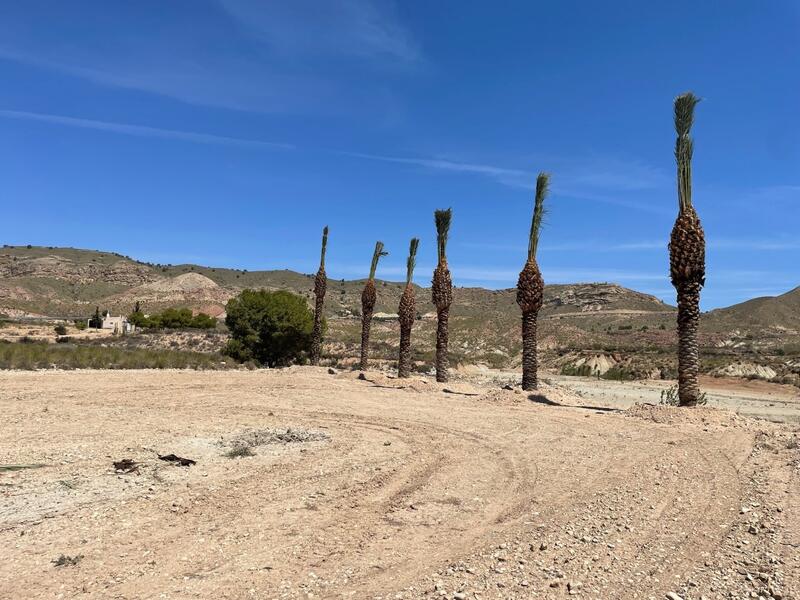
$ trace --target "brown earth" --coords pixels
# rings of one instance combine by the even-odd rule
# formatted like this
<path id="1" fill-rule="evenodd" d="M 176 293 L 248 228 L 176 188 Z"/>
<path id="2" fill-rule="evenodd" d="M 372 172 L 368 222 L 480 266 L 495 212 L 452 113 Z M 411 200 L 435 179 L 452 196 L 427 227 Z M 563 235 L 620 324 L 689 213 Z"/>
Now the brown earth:
<path id="1" fill-rule="evenodd" d="M 443 386 L 419 377 L 401 382 L 373 372 L 362 382 L 352 373 L 329 375 L 324 368 L 295 368 L 275 371 L 233 372 L 0 372 L 1 464 L 43 465 L 14 471 L 0 470 L 0 598 L 599 598 L 663 598 L 671 592 L 684 599 L 795 598 L 800 591 L 800 454 L 797 427 L 756 421 L 709 408 L 688 410 L 640 405 L 626 411 L 593 405 L 563 389 L 546 387 L 539 397 L 463 382 Z M 157 458 L 172 453 L 198 461 L 184 468 Z M 115 472 L 112 462 L 126 459 L 139 463 L 134 473 Z M 227 458 L 233 448 L 251 456 Z"/>

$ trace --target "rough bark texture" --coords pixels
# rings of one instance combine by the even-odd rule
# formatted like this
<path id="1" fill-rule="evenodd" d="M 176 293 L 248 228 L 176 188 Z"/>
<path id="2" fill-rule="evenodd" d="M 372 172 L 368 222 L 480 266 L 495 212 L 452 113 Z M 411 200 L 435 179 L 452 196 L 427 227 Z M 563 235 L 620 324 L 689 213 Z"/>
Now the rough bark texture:
<path id="1" fill-rule="evenodd" d="M 403 378 L 409 377 L 411 372 L 411 333 L 415 317 L 415 300 L 413 287 L 409 283 L 406 287 L 402 295 L 398 310 L 401 335 L 400 340 L 398 367 L 398 377 Z"/>
<path id="2" fill-rule="evenodd" d="M 701 397 L 698 380 L 699 366 L 699 349 L 697 337 L 700 314 L 699 304 L 700 298 L 700 291 L 705 281 L 705 242 L 704 233 L 699 219 L 694 209 L 690 206 L 679 215 L 672 230 L 669 247 L 670 253 L 670 274 L 672 282 L 677 291 L 678 307 L 678 316 L 677 320 L 679 347 L 678 352 L 678 378 L 679 406 L 695 406 Z"/>
<path id="3" fill-rule="evenodd" d="M 452 303 L 452 282 L 450 272 L 446 264 L 441 264 L 435 269 L 432 285 L 432 300 L 437 309 L 438 322 L 437 327 L 436 350 L 436 381 L 441 382 L 447 382 L 449 365 L 448 350 L 449 333 L 448 329 L 449 309 Z"/>
<path id="4" fill-rule="evenodd" d="M 694 282 L 704 285 L 705 279 L 705 242 L 704 233 L 699 219 L 694 209 L 690 207 L 684 211 L 676 220 L 671 233 L 669 248 L 670 254 L 670 274 L 673 285 L 677 286 L 683 283 Z"/>
<path id="5" fill-rule="evenodd" d="M 361 347 L 360 370 L 365 371 L 368 367 L 369 341 L 372 316 L 377 297 L 374 280 L 368 280 L 362 293 L 362 324 Z"/>
<path id="6" fill-rule="evenodd" d="M 685 283 L 678 286 L 678 314 L 677 318 L 679 343 L 678 383 L 679 405 L 684 406 L 693 406 L 697 404 L 700 397 L 700 390 L 698 381 L 699 367 L 699 348 L 697 338 L 700 314 L 700 285 L 696 283 Z"/>
<path id="7" fill-rule="evenodd" d="M 312 334 L 311 361 L 311 365 L 318 365 L 320 360 L 321 353 L 322 333 L 322 319 L 324 300 L 327 284 L 327 277 L 324 269 L 320 268 L 315 277 L 315 286 L 314 290 L 315 296 L 315 305 L 314 322 Z"/>
<path id="8" fill-rule="evenodd" d="M 522 321 L 523 351 L 522 363 L 523 367 L 522 389 L 528 391 L 538 389 L 538 367 L 537 344 L 537 323 L 538 313 L 534 311 L 523 312 Z"/>
<path id="9" fill-rule="evenodd" d="M 537 372 L 538 367 L 537 346 L 537 317 L 543 303 L 544 282 L 537 263 L 535 259 L 529 259 L 520 274 L 517 289 L 517 302 L 523 312 L 522 327 L 523 349 L 523 357 L 522 361 L 523 373 L 522 384 L 523 390 L 536 390 L 538 385 Z"/>
<path id="10" fill-rule="evenodd" d="M 448 355 L 448 343 L 449 333 L 448 328 L 449 312 L 449 308 L 445 308 L 437 311 L 438 319 L 436 341 L 436 381 L 443 383 L 448 381 L 449 358 Z"/>

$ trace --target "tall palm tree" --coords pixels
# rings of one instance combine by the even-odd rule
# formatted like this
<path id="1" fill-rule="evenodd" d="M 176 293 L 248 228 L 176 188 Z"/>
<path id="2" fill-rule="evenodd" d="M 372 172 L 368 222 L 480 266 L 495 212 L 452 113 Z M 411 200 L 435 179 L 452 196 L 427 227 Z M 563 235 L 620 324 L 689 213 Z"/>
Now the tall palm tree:
<path id="1" fill-rule="evenodd" d="M 369 340 L 372 317 L 377 297 L 374 279 L 380 257 L 388 255 L 388 252 L 383 251 L 384 246 L 383 242 L 377 240 L 372 259 L 369 277 L 362 292 L 361 302 L 362 304 L 362 327 L 361 344 L 360 369 L 363 371 L 367 370 L 368 364 L 368 356 Z"/>
<path id="2" fill-rule="evenodd" d="M 437 241 L 438 263 L 433 275 L 432 288 L 432 300 L 437 310 L 436 365 L 436 381 L 441 382 L 447 382 L 449 362 L 448 357 L 448 348 L 449 334 L 448 329 L 449 311 L 452 301 L 452 283 L 450 271 L 448 267 L 446 255 L 446 247 L 452 215 L 452 208 L 445 210 L 435 210 L 435 221 L 437 233 Z"/>
<path id="3" fill-rule="evenodd" d="M 400 342 L 398 368 L 398 377 L 404 378 L 409 377 L 411 368 L 411 332 L 416 315 L 414 289 L 412 283 L 413 273 L 416 262 L 416 255 L 419 243 L 419 238 L 413 238 L 410 243 L 409 254 L 407 261 L 407 273 L 406 286 L 401 297 L 398 311 L 401 335 Z"/>
<path id="4" fill-rule="evenodd" d="M 522 386 L 523 390 L 535 390 L 538 386 L 537 372 L 538 368 L 537 345 L 537 325 L 538 313 L 543 303 L 544 282 L 536 258 L 537 249 L 544 213 L 545 215 L 544 202 L 548 192 L 549 180 L 549 174 L 542 172 L 537 177 L 534 209 L 529 237 L 528 258 L 519 276 L 516 299 L 522 311 L 522 326 L 523 354 L 522 363 L 523 371 Z"/>
<path id="5" fill-rule="evenodd" d="M 324 301 L 327 285 L 327 278 L 325 270 L 325 258 L 327 246 L 328 234 L 328 228 L 326 225 L 323 230 L 320 264 L 315 280 L 314 292 L 315 294 L 315 305 L 314 322 L 312 334 L 311 361 L 311 365 L 318 365 L 320 360 L 322 337 L 322 317 Z"/>
<path id="6" fill-rule="evenodd" d="M 679 213 L 672 230 L 669 244 L 671 280 L 677 292 L 678 310 L 677 322 L 678 330 L 678 393 L 680 406 L 693 406 L 698 403 L 700 392 L 698 381 L 699 363 L 699 351 L 697 337 L 700 313 L 700 292 L 705 282 L 705 237 L 699 218 L 692 204 L 691 163 L 693 151 L 693 143 L 689 134 L 693 122 L 695 105 L 700 101 L 691 91 L 677 97 L 674 102 L 674 120 L 677 136 L 675 151 L 677 166 Z"/>

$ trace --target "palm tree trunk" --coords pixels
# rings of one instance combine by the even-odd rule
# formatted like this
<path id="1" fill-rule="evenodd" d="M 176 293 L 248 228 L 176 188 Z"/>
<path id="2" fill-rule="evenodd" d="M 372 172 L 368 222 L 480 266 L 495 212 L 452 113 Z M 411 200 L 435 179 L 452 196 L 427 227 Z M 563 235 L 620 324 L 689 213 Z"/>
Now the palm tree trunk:
<path id="1" fill-rule="evenodd" d="M 361 343 L 360 366 L 360 371 L 366 371 L 368 367 L 369 343 L 371 324 L 373 313 L 373 309 L 362 309 L 362 324 Z"/>
<path id="2" fill-rule="evenodd" d="M 411 370 L 411 328 L 401 325 L 401 331 L 398 368 L 398 378 L 406 378 L 410 376 Z"/>
<path id="3" fill-rule="evenodd" d="M 537 344 L 537 323 L 538 311 L 527 311 L 523 313 L 522 322 L 523 351 L 522 364 L 523 372 L 522 385 L 522 389 L 526 391 L 534 390 L 538 389 L 538 382 L 537 373 L 538 367 Z"/>
<path id="4" fill-rule="evenodd" d="M 448 349 L 448 343 L 449 335 L 448 331 L 449 309 L 449 305 L 448 307 L 438 311 L 438 318 L 436 344 L 436 380 L 443 383 L 448 381 L 448 370 L 449 366 Z"/>
<path id="5" fill-rule="evenodd" d="M 409 377 L 411 372 L 411 334 L 415 317 L 415 304 L 414 291 L 410 283 L 408 283 L 402 295 L 398 310 L 400 329 L 400 341 L 398 365 L 398 377 L 403 378 Z"/>
<path id="6" fill-rule="evenodd" d="M 311 363 L 313 365 L 318 365 L 320 360 L 321 352 L 322 326 L 322 316 L 324 301 L 324 292 L 321 294 L 317 294 L 315 300 L 315 305 L 314 322 L 312 334 Z"/>
<path id="7" fill-rule="evenodd" d="M 679 340 L 678 366 L 679 390 L 679 406 L 693 406 L 697 405 L 700 395 L 698 379 L 699 367 L 699 350 L 697 336 L 699 326 L 700 310 L 699 305 L 701 284 L 696 282 L 687 282 L 678 286 L 678 315 L 677 319 Z"/>

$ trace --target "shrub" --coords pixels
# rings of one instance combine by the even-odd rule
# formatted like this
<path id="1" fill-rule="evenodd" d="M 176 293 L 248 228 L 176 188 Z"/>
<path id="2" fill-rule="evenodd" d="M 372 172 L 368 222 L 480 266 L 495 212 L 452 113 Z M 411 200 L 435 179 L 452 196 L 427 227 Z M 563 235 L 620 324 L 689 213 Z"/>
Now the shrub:
<path id="1" fill-rule="evenodd" d="M 74 322 L 75 327 L 80 331 L 82 331 L 86 329 L 87 328 L 87 324 L 84 320 L 76 319 Z"/>
<path id="2" fill-rule="evenodd" d="M 590 365 L 584 364 L 578 366 L 571 364 L 567 364 L 562 367 L 561 371 L 561 375 L 570 376 L 578 376 L 587 377 L 592 375 L 592 370 Z"/>
<path id="3" fill-rule="evenodd" d="M 63 336 L 67 334 L 67 329 L 65 325 L 63 324 L 57 324 L 54 328 L 54 330 L 55 334 L 59 336 Z"/>
<path id="4" fill-rule="evenodd" d="M 219 355 L 183 351 L 148 349 L 126 349 L 122 348 L 72 344 L 69 338 L 59 338 L 60 344 L 49 344 L 30 340 L 26 343 L 0 343 L 0 369 L 37 369 L 50 368 L 53 364 L 63 369 L 89 368 L 105 369 L 179 368 L 184 369 L 223 369 L 229 367 L 221 359 Z"/>
<path id="5" fill-rule="evenodd" d="M 603 379 L 619 381 L 629 381 L 635 379 L 634 374 L 622 367 L 616 365 L 612 367 L 601 376 Z"/>
<path id="6" fill-rule="evenodd" d="M 665 405 L 678 406 L 679 404 L 678 385 L 674 385 L 660 392 L 660 404 Z M 706 392 L 702 392 L 698 398 L 698 405 L 706 405 L 708 401 Z"/>
<path id="7" fill-rule="evenodd" d="M 216 327 L 218 320 L 204 313 L 200 313 L 193 315 L 191 310 L 187 308 L 168 308 L 162 312 L 147 316 L 139 311 L 135 311 L 129 315 L 128 321 L 139 328 L 162 329 L 182 329 L 189 328 L 208 329 Z"/>
<path id="8" fill-rule="evenodd" d="M 273 367 L 286 365 L 296 362 L 302 362 L 310 351 L 313 322 L 313 314 L 303 297 L 287 291 L 244 290 L 239 296 L 230 300 L 227 305 L 226 324 L 230 331 L 231 338 L 224 350 L 225 354 L 240 362 L 254 361 L 261 365 Z"/>

